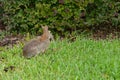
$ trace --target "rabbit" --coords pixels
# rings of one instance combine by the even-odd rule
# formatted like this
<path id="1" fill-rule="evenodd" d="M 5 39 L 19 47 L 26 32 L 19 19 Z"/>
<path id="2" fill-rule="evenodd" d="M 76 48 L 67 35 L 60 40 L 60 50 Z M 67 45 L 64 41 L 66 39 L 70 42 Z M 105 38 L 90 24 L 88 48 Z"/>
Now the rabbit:
<path id="1" fill-rule="evenodd" d="M 49 30 L 48 31 L 48 26 L 45 26 L 41 28 L 43 29 L 43 34 L 42 35 L 37 37 L 38 38 L 33 39 L 26 44 L 25 45 L 23 48 L 23 56 L 26 58 L 30 58 L 37 55 L 41 53 L 44 53 L 47 48 L 48 48 L 50 43 L 50 38 L 52 41 L 53 39 L 54 41 L 53 36 Z"/>

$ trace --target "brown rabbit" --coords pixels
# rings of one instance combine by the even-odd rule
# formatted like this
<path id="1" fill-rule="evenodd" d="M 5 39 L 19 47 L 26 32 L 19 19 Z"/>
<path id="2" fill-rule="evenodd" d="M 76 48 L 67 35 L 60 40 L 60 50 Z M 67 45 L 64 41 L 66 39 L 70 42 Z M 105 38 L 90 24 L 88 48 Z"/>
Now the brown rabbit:
<path id="1" fill-rule="evenodd" d="M 27 58 L 30 58 L 37 55 L 37 54 L 42 53 L 47 49 L 50 43 L 50 39 L 54 40 L 53 39 L 53 36 L 52 35 L 48 29 L 48 26 L 42 27 L 43 30 L 43 34 L 35 39 L 33 39 L 26 44 L 23 48 L 23 56 Z"/>

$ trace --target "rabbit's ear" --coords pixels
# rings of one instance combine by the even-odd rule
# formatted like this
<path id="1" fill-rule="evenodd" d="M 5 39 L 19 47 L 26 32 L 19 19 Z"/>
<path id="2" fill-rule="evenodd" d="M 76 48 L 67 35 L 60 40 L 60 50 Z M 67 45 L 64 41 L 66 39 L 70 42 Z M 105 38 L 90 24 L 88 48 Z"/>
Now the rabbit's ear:
<path id="1" fill-rule="evenodd" d="M 40 26 L 42 27 L 43 30 L 44 28 L 44 26 Z"/>
<path id="2" fill-rule="evenodd" d="M 51 33 L 51 31 L 48 32 Z"/>
<path id="3" fill-rule="evenodd" d="M 45 29 L 48 30 L 48 26 L 45 26 Z"/>
<path id="4" fill-rule="evenodd" d="M 48 26 L 41 26 L 43 30 L 48 30 Z"/>

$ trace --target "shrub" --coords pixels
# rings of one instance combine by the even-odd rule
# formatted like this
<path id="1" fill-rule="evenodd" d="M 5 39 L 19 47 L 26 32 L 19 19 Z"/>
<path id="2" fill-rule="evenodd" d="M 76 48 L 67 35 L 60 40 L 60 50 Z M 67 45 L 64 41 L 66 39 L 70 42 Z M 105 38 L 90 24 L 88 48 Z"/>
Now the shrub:
<path id="1" fill-rule="evenodd" d="M 119 16 L 120 10 L 120 2 L 119 2 L 116 0 L 76 0 L 54 0 L 47 1 L 47 0 L 7 0 L 3 0 L 2 3 L 3 5 L 4 15 L 2 19 L 3 20 L 5 24 L 7 24 L 9 29 L 15 30 L 19 32 L 39 32 L 41 31 L 40 26 L 43 25 L 49 25 L 51 29 L 60 33 L 64 32 L 63 34 L 67 31 L 72 32 L 70 31 L 76 30 L 80 28 L 92 27 L 97 26 L 104 23 L 111 24 L 111 26 L 118 26 L 120 23 L 120 14 Z"/>
<path id="2" fill-rule="evenodd" d="M 116 0 L 95 0 L 94 3 L 90 4 L 89 3 L 86 9 L 87 14 L 87 18 L 91 18 L 92 19 L 87 19 L 87 22 L 91 22 L 87 24 L 89 24 L 92 25 L 90 24 L 95 25 L 100 25 L 106 23 L 107 24 L 111 24 L 109 26 L 111 25 L 112 27 L 116 26 L 119 27 L 120 23 L 120 14 L 119 16 L 120 12 L 120 2 Z M 104 25 L 106 26 L 108 25 Z"/>
<path id="3" fill-rule="evenodd" d="M 81 17 L 80 19 L 81 11 L 85 10 L 85 8 L 89 2 L 90 3 L 94 1 L 92 0 L 88 0 L 79 2 L 78 0 L 73 1 L 61 0 L 53 0 L 49 1 L 45 0 L 44 1 L 40 0 L 23 0 L 25 1 L 19 0 L 20 1 L 14 0 L 5 0 L 1 2 L 4 4 L 4 12 L 5 14 L 3 18 L 4 22 L 4 23 L 8 25 L 9 29 L 14 29 L 18 31 L 25 31 L 29 32 L 39 30 L 39 27 L 42 25 L 49 25 L 56 30 L 61 32 L 65 31 L 65 30 L 70 28 L 71 30 L 74 29 L 79 26 L 83 25 L 83 20 Z"/>

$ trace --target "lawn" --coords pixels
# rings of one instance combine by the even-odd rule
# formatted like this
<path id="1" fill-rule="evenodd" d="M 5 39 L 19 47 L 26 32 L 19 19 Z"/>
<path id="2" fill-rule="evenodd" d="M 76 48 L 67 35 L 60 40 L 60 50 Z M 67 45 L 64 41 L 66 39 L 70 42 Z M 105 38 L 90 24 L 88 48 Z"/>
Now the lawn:
<path id="1" fill-rule="evenodd" d="M 77 37 L 76 41 L 72 42 L 68 42 L 70 41 L 66 39 L 62 41 L 57 40 L 52 42 L 51 43 L 48 50 L 42 55 L 37 56 L 30 59 L 26 59 L 21 55 L 22 53 L 22 44 L 16 45 L 13 48 L 9 49 L 2 49 L 4 50 L 0 52 L 0 80 L 120 80 L 120 40 L 92 40 L 87 38 L 83 38 Z"/>

